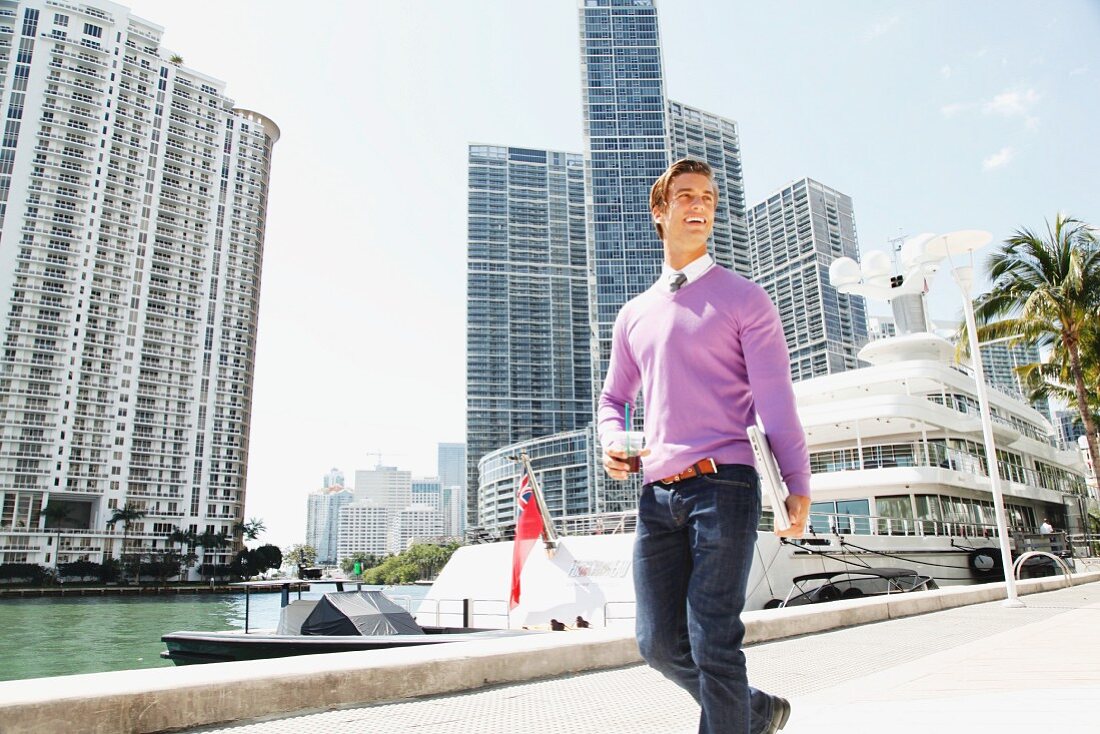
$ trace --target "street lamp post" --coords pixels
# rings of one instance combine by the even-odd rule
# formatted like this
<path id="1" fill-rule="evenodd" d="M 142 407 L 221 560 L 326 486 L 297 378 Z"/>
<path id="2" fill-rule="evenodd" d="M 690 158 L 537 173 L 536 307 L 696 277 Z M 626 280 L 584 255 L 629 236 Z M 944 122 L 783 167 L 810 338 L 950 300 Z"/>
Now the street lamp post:
<path id="1" fill-rule="evenodd" d="M 997 458 L 988 393 L 981 356 L 971 292 L 973 281 L 973 253 L 990 242 L 992 237 L 989 233 L 975 230 L 966 230 L 942 235 L 931 240 L 926 245 L 926 250 L 930 255 L 945 257 L 951 265 L 952 276 L 961 291 L 969 345 L 973 367 L 989 478 L 993 495 L 999 542 L 1006 583 L 1006 599 L 1003 605 L 1011 607 L 1024 607 L 1024 603 L 1018 598 L 1008 532 L 999 462 Z M 970 264 L 956 265 L 953 256 L 966 255 Z"/>

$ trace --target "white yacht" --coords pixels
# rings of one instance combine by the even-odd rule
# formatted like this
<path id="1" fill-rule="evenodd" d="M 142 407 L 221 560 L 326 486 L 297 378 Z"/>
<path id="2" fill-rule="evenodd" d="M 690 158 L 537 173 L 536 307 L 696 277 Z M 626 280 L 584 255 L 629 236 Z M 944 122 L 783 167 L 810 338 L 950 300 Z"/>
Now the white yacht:
<path id="1" fill-rule="evenodd" d="M 982 430 L 973 376 L 955 364 L 955 348 L 947 339 L 926 332 L 872 341 L 859 352 L 867 367 L 799 382 L 794 387 L 811 457 L 813 500 L 810 531 L 799 541 L 782 541 L 767 529 L 772 521 L 767 507 L 759 533 L 746 610 L 775 606 L 787 594 L 795 577 L 813 573 L 864 568 L 906 568 L 933 578 L 940 587 L 1003 579 L 991 486 L 982 445 Z M 633 620 L 633 589 L 631 577 L 632 516 L 603 519 L 603 527 L 619 526 L 627 532 L 562 536 L 552 553 L 536 547 L 524 568 L 522 604 L 510 611 L 507 602 L 512 553 L 510 541 L 460 548 L 427 595 L 418 617 L 422 624 L 458 624 L 500 627 L 548 624 L 552 618 L 572 625 L 578 615 L 599 626 Z M 1062 530 L 1079 522 L 1085 500 L 1082 460 L 1078 452 L 1061 449 L 1053 443 L 1051 426 L 1042 414 L 1020 399 L 993 390 L 990 397 L 998 462 L 1013 549 L 1063 552 L 1065 533 L 1039 534 L 1044 517 Z"/>
<path id="2" fill-rule="evenodd" d="M 759 542 L 767 578 L 860 567 L 906 567 L 934 578 L 940 586 L 998 579 L 1002 571 L 996 520 L 973 376 L 956 365 L 953 344 L 932 333 L 916 333 L 871 342 L 860 351 L 860 358 L 871 366 L 796 383 L 795 391 L 810 450 L 812 499 L 811 531 L 802 540 L 789 543 Z M 1051 426 L 1043 415 L 1020 399 L 991 390 L 990 406 L 1011 545 L 1017 550 L 1064 551 L 1064 533 L 1041 535 L 1038 530 L 1045 517 L 1061 530 L 1080 521 L 1085 492 L 1080 452 L 1061 449 L 1053 442 Z"/>
<path id="3" fill-rule="evenodd" d="M 840 292 L 862 291 L 889 301 L 904 334 L 870 342 L 858 354 L 865 367 L 795 383 L 795 393 L 810 452 L 812 503 L 810 530 L 802 540 L 783 541 L 769 531 L 773 520 L 767 508 L 761 524 L 747 596 L 747 611 L 780 605 L 797 577 L 831 577 L 835 572 L 871 568 L 915 572 L 925 588 L 1003 580 L 1004 570 L 975 376 L 956 364 L 954 344 L 930 332 L 923 295 L 941 260 L 988 242 L 988 233 L 965 231 L 935 238 L 929 234 L 910 239 L 900 250 L 907 274 L 890 278 L 887 256 L 869 257 L 863 266 L 841 257 L 830 266 L 830 277 Z M 523 604 L 509 611 L 506 600 L 511 572 L 511 542 L 460 548 L 429 593 L 417 616 L 421 624 L 512 627 L 574 621 L 577 615 L 598 626 L 633 620 L 633 594 L 630 572 L 633 516 L 596 517 L 590 527 L 618 527 L 625 532 L 598 535 L 577 533 L 559 538 L 553 551 L 534 551 L 523 571 Z M 1010 548 L 1017 556 L 1030 549 L 1069 556 L 1066 529 L 1086 533 L 1088 510 L 1098 505 L 1086 492 L 1081 453 L 1058 447 L 1048 419 L 1020 398 L 991 389 L 989 399 L 996 462 L 1006 514 Z M 1053 569 L 1051 559 L 1036 555 L 1037 567 L 1020 569 L 1024 575 Z M 1062 532 L 1040 532 L 1045 519 Z M 847 584 L 850 595 L 865 587 Z"/>

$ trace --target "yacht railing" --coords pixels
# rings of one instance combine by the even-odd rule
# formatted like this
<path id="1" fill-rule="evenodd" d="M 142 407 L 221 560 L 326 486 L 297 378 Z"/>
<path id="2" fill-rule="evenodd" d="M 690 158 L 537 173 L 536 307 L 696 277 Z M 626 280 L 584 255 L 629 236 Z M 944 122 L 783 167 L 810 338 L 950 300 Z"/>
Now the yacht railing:
<path id="1" fill-rule="evenodd" d="M 971 453 L 939 443 L 914 442 L 862 445 L 862 462 L 855 447 L 811 454 L 811 471 L 815 474 L 883 468 L 910 467 L 936 467 L 983 477 L 988 476 L 985 456 Z M 1001 477 L 1007 481 L 1034 487 L 1040 487 L 1065 494 L 1076 495 L 1084 491 L 1083 479 L 1071 476 L 1061 476 L 1027 467 L 1006 460 L 997 460 Z"/>
<path id="2" fill-rule="evenodd" d="M 509 628 L 512 622 L 506 599 L 424 599 L 416 611 L 422 624 L 433 626 L 458 626 L 478 628 Z M 632 601 L 608 601 L 602 606 L 602 622 L 604 626 L 634 621 L 636 613 L 636 603 Z M 574 618 L 562 620 L 567 626 L 573 626 Z M 599 619 L 587 621 L 597 624 L 601 623 Z"/>

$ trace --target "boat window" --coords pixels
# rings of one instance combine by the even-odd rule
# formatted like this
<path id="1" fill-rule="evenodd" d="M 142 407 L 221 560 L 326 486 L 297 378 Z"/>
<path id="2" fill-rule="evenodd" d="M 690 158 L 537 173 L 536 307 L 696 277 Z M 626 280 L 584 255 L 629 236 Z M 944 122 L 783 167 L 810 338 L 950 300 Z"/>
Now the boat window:
<path id="1" fill-rule="evenodd" d="M 834 502 L 813 502 L 811 506 L 810 525 L 814 533 L 832 533 L 836 530 L 832 526 L 833 516 L 836 511 L 836 506 Z"/>
<path id="2" fill-rule="evenodd" d="M 836 520 L 839 532 L 844 533 L 850 533 L 867 535 L 871 534 L 869 500 L 864 499 L 846 500 L 837 501 L 836 506 L 837 516 Z"/>
<path id="3" fill-rule="evenodd" d="M 879 526 L 877 529 L 879 534 L 908 534 L 912 529 L 914 514 L 910 495 L 900 495 L 898 496 L 883 496 L 875 498 Z"/>
<path id="4" fill-rule="evenodd" d="M 943 519 L 943 515 L 941 510 L 939 496 L 937 495 L 915 495 L 916 517 L 922 520 L 939 521 Z"/>

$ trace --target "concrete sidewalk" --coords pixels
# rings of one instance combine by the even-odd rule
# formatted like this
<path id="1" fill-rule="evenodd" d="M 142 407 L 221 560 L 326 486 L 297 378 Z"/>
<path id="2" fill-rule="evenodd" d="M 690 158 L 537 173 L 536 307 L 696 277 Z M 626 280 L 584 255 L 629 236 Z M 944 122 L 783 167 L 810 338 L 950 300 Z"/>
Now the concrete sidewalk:
<path id="1" fill-rule="evenodd" d="M 1100 731 L 1100 584 L 1084 585 L 1026 596 L 1024 609 L 1007 608 L 1000 602 L 985 603 L 755 645 L 746 649 L 752 684 L 791 699 L 794 712 L 782 734 L 857 734 L 888 731 L 892 734 L 973 732 Z M 699 711 L 690 697 L 645 666 L 634 666 L 453 694 L 188 730 L 248 734 L 416 732 L 420 734 L 511 734 L 550 730 L 558 734 L 693 733 Z"/>

